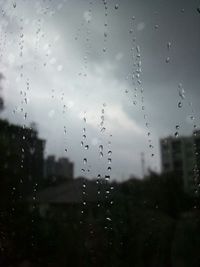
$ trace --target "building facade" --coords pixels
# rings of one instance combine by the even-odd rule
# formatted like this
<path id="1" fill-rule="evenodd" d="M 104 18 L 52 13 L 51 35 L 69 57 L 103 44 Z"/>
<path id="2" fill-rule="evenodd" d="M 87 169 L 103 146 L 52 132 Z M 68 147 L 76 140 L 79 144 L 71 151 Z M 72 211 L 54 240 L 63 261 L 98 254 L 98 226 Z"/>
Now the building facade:
<path id="1" fill-rule="evenodd" d="M 175 172 L 182 177 L 183 181 L 184 188 L 187 193 L 194 193 L 199 191 L 199 179 L 200 157 L 200 131 L 195 131 L 192 136 L 182 137 L 168 137 L 160 140 L 161 156 L 161 165 L 163 173 L 171 172 Z"/>
<path id="2" fill-rule="evenodd" d="M 45 177 L 48 178 L 55 180 L 64 179 L 73 179 L 74 175 L 74 167 L 73 163 L 69 161 L 69 159 L 64 157 L 60 158 L 59 157 L 57 161 L 55 157 L 56 156 L 51 155 L 47 157 L 45 161 Z"/>

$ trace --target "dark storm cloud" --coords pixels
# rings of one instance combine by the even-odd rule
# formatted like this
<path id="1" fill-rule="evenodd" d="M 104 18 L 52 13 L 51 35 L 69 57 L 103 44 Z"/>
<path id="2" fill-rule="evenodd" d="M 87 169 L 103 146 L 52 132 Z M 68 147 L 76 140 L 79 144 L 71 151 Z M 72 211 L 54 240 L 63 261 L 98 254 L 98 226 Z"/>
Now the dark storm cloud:
<path id="1" fill-rule="evenodd" d="M 84 157 L 86 152 L 80 153 L 80 144 L 82 128 L 82 119 L 80 114 L 87 110 L 88 119 L 87 124 L 91 149 L 88 155 L 91 159 L 94 176 L 98 168 L 102 173 L 106 163 L 99 166 L 98 151 L 99 142 L 108 142 L 99 133 L 100 114 L 103 102 L 107 105 L 105 119 L 107 123 L 107 135 L 113 133 L 113 176 L 118 177 L 132 173 L 140 174 L 140 154 L 142 150 L 146 153 L 147 165 L 159 168 L 159 137 L 174 134 L 176 124 L 181 125 L 180 134 L 191 133 L 194 122 L 188 118 L 193 111 L 196 118 L 195 124 L 199 125 L 199 79 L 200 15 L 197 10 L 198 3 L 194 1 L 164 1 L 159 0 L 151 1 L 146 0 L 128 1 L 107 1 L 107 11 L 102 1 L 74 1 L 52 1 L 47 4 L 42 1 L 31 3 L 19 1 L 15 9 L 8 3 L 1 2 L 2 7 L 6 7 L 8 13 L 5 18 L 8 24 L 7 28 L 9 44 L 5 49 L 5 57 L 2 66 L 9 82 L 5 116 L 16 122 L 24 123 L 23 117 L 19 114 L 13 117 L 12 110 L 17 106 L 20 111 L 21 99 L 19 93 L 24 84 L 16 79 L 19 69 L 18 46 L 15 51 L 11 43 L 17 44 L 20 34 L 20 17 L 24 18 L 25 51 L 25 74 L 31 79 L 30 103 L 26 108 L 29 115 L 28 122 L 34 120 L 38 123 L 41 135 L 48 140 L 47 145 L 47 153 L 63 154 L 66 141 L 63 137 L 63 125 L 69 125 L 69 155 L 76 163 L 76 175 L 80 174 L 81 164 L 81 157 Z M 131 57 L 136 51 L 136 46 L 140 46 L 141 62 L 141 85 L 132 82 L 132 76 L 136 60 Z M 40 19 L 41 29 L 44 33 L 44 38 L 36 45 L 36 35 L 38 19 Z M 64 117 L 62 113 L 63 103 L 60 99 L 63 92 L 65 93 L 65 102 L 68 107 L 68 117 Z M 148 131 L 152 132 L 150 137 L 154 145 L 154 159 L 149 156 L 152 152 L 148 146 Z M 185 90 L 185 99 L 180 98 L 178 88 L 180 82 Z M 51 100 L 52 90 L 55 89 L 55 98 Z M 182 101 L 182 108 L 178 108 L 178 101 Z M 148 129 L 144 128 L 146 122 L 150 125 Z M 135 87 L 139 87 L 135 98 Z M 137 100 L 137 105 L 133 105 L 133 100 Z M 46 69 L 42 66 L 47 62 Z M 144 88 L 144 95 L 140 93 Z M 117 3 L 119 8 L 114 8 Z M 194 103 L 192 108 L 190 102 Z"/>

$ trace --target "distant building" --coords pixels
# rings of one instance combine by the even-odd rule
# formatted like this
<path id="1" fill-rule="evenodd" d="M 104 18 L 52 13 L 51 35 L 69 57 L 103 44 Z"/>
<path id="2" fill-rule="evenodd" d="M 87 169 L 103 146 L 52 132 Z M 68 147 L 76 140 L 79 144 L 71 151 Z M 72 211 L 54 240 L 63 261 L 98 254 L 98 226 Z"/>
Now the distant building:
<path id="1" fill-rule="evenodd" d="M 55 156 L 51 155 L 50 157 L 49 155 L 45 161 L 45 176 L 46 178 L 57 179 L 61 178 L 68 179 L 73 179 L 74 175 L 74 168 L 73 163 L 68 160 L 68 158 L 63 158 L 65 157 L 59 158 L 56 161 Z"/>
<path id="2" fill-rule="evenodd" d="M 189 193 L 192 193 L 198 190 L 199 177 L 200 161 L 200 131 L 196 131 L 192 136 L 184 137 L 168 137 L 160 140 L 162 172 L 164 173 L 169 172 L 175 172 L 183 178 L 183 183 L 185 191 Z"/>
<path id="3" fill-rule="evenodd" d="M 67 159 L 69 158 L 59 158 L 57 162 L 57 172 L 58 176 L 64 177 L 67 178 L 73 178 L 73 163 L 72 163 Z"/>
<path id="4" fill-rule="evenodd" d="M 56 163 L 55 156 L 51 155 L 50 157 L 49 155 L 45 161 L 44 169 L 45 177 L 48 178 L 46 177 L 51 177 L 55 175 L 56 171 Z"/>
<path id="5" fill-rule="evenodd" d="M 34 187 L 36 185 L 40 186 L 42 179 L 44 175 L 43 171 L 44 169 L 44 159 L 43 157 L 44 153 L 45 141 L 39 138 L 38 139 L 38 134 L 35 129 L 23 127 L 18 125 L 11 124 L 4 120 L 0 120 L 0 174 L 1 180 L 5 180 L 5 183 L 12 185 L 15 187 L 19 186 L 22 193 L 23 194 L 29 193 Z"/>

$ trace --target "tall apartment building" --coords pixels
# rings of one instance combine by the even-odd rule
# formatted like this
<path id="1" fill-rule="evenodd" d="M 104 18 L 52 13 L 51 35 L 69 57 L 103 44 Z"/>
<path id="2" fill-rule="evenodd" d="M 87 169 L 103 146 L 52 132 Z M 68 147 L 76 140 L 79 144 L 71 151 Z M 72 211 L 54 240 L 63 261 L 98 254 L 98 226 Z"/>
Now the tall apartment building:
<path id="1" fill-rule="evenodd" d="M 45 177 L 48 178 L 63 178 L 72 179 L 74 175 L 73 172 L 74 172 L 74 168 L 73 163 L 68 160 L 68 158 L 63 158 L 65 157 L 59 158 L 56 160 L 55 156 L 51 155 L 50 157 L 49 155 L 45 161 Z"/>
<path id="2" fill-rule="evenodd" d="M 200 131 L 195 131 L 192 136 L 176 137 L 171 136 L 160 140 L 161 155 L 162 173 L 171 172 L 175 172 L 183 178 L 183 183 L 185 191 L 189 193 L 194 193 L 198 188 L 199 179 L 200 159 Z"/>

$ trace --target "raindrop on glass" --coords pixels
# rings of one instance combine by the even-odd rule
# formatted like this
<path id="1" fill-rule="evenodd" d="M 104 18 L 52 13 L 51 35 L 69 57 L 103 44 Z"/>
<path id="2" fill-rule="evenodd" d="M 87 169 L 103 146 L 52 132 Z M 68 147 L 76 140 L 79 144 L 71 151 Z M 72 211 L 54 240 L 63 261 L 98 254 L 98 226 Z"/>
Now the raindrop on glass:
<path id="1" fill-rule="evenodd" d="M 117 3 L 115 6 L 116 11 L 119 7 L 119 5 Z"/>
<path id="2" fill-rule="evenodd" d="M 171 62 L 170 61 L 170 58 L 168 56 L 165 61 L 167 63 Z"/>
<path id="3" fill-rule="evenodd" d="M 168 51 L 171 47 L 171 42 L 168 42 L 167 45 Z"/>
<path id="4" fill-rule="evenodd" d="M 112 155 L 112 151 L 110 151 L 112 150 L 108 151 L 108 155 L 111 156 Z"/>
<path id="5" fill-rule="evenodd" d="M 106 181 L 109 181 L 110 179 L 110 175 L 106 175 L 105 178 Z"/>
<path id="6" fill-rule="evenodd" d="M 103 152 L 100 152 L 100 156 L 102 159 L 103 155 Z"/>
<path id="7" fill-rule="evenodd" d="M 182 102 L 178 102 L 178 107 L 181 108 L 182 106 Z"/>
<path id="8" fill-rule="evenodd" d="M 178 131 L 177 133 L 176 131 L 174 135 L 176 136 L 174 137 L 176 137 L 180 136 L 179 135 Z"/>

